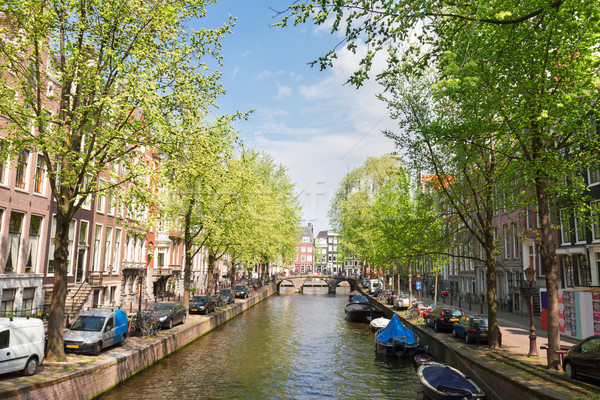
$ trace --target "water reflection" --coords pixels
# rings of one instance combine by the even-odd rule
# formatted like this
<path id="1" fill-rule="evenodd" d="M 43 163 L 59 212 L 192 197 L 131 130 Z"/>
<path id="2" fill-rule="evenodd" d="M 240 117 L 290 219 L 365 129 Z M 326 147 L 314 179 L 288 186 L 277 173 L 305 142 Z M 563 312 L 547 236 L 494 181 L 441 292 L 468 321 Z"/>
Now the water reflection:
<path id="1" fill-rule="evenodd" d="M 373 335 L 366 324 L 349 323 L 344 318 L 344 306 L 347 301 L 348 288 L 339 288 L 337 295 L 327 294 L 327 288 L 305 288 L 303 295 L 293 293 L 293 288 L 282 290 L 282 294 L 263 302 L 134 377 L 105 395 L 102 399 L 226 399 L 245 398 L 268 399 L 358 399 L 367 397 L 381 399 L 409 399 L 422 398 L 422 392 L 411 360 L 393 362 L 375 357 Z"/>

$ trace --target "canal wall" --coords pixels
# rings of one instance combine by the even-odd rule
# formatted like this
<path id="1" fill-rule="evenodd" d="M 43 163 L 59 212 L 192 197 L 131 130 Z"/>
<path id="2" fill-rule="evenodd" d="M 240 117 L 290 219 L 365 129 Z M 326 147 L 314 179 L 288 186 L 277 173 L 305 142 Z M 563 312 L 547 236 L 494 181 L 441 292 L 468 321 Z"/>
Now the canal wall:
<path id="1" fill-rule="evenodd" d="M 116 385 L 175 351 L 183 347 L 222 324 L 276 293 L 275 284 L 262 287 L 254 296 L 242 301 L 238 301 L 200 320 L 189 320 L 184 324 L 160 333 L 157 337 L 128 340 L 125 346 L 107 351 L 87 364 L 84 357 L 79 365 L 67 363 L 43 363 L 44 366 L 61 367 L 57 372 L 47 375 L 42 372 L 0 390 L 0 399 L 37 400 L 58 399 L 81 400 L 93 398 L 109 390 Z"/>
<path id="2" fill-rule="evenodd" d="M 468 346 L 459 344 L 452 340 L 450 334 L 448 337 L 436 335 L 432 329 L 420 324 L 415 324 L 410 320 L 404 318 L 402 314 L 398 314 L 403 323 L 411 328 L 421 339 L 423 343 L 429 347 L 429 354 L 438 361 L 453 366 L 475 381 L 484 391 L 488 400 L 504 400 L 508 398 L 512 400 L 564 400 L 564 396 L 543 386 L 532 383 L 527 376 L 520 376 L 515 370 L 509 371 L 499 367 L 470 351 Z M 371 303 L 376 304 L 385 312 L 387 318 L 391 318 L 395 312 L 388 306 L 371 297 Z"/>

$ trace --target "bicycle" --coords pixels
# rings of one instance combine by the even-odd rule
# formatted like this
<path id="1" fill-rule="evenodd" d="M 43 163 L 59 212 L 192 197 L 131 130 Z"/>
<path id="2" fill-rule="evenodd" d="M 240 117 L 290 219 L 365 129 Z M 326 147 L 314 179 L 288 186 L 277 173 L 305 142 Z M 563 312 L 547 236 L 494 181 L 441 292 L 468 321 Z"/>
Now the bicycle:
<path id="1" fill-rule="evenodd" d="M 147 310 L 139 310 L 132 319 L 132 330 L 136 332 L 140 332 L 145 337 L 151 336 L 155 336 L 161 328 L 161 324 L 159 319 L 151 312 Z"/>

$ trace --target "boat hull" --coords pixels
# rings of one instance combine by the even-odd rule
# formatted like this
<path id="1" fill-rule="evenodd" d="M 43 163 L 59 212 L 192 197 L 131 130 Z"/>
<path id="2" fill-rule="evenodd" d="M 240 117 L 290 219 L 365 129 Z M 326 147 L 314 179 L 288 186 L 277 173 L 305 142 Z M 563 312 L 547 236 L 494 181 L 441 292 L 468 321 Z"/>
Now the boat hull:
<path id="1" fill-rule="evenodd" d="M 350 303 L 345 307 L 345 311 L 347 320 L 351 322 L 368 323 L 373 319 L 381 317 L 383 315 L 383 311 L 380 310 L 373 306 L 369 304 L 357 303 Z"/>
<path id="2" fill-rule="evenodd" d="M 425 395 L 433 400 L 481 399 L 485 399 L 485 394 L 477 385 L 458 370 L 445 364 L 424 364 L 419 367 L 417 371 L 418 376 L 422 384 Z"/>
<path id="3" fill-rule="evenodd" d="M 376 352 L 381 355 L 392 357 L 413 357 L 417 353 L 418 349 L 418 345 L 407 345 L 401 341 L 395 340 L 389 341 L 384 343 L 376 339 Z"/>

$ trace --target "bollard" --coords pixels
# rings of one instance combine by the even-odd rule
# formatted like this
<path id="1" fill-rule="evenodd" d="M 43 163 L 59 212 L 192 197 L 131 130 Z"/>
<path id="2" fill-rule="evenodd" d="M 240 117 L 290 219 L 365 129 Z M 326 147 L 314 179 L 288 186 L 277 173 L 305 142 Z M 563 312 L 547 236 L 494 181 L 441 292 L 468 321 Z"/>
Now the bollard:
<path id="1" fill-rule="evenodd" d="M 132 321 L 128 320 L 128 327 L 127 334 L 127 338 L 130 338 L 131 328 L 131 322 Z"/>
<path id="2" fill-rule="evenodd" d="M 145 304 L 146 302 L 145 307 L 147 310 L 148 308 L 148 300 L 147 298 Z"/>
<path id="3" fill-rule="evenodd" d="M 458 303 L 458 307 L 461 308 L 462 308 L 461 302 L 461 298 L 459 297 Z"/>
<path id="4" fill-rule="evenodd" d="M 68 330 L 69 326 L 69 314 L 67 314 L 66 317 L 66 327 Z"/>
<path id="5" fill-rule="evenodd" d="M 480 331 L 478 328 L 477 332 L 477 336 L 476 345 L 478 348 L 480 344 Z"/>
<path id="6" fill-rule="evenodd" d="M 181 300 L 181 296 L 182 295 L 178 294 L 178 299 L 179 303 Z"/>
<path id="7" fill-rule="evenodd" d="M 471 299 L 472 300 L 470 296 L 469 299 L 469 311 L 472 311 L 472 303 Z"/>
<path id="8" fill-rule="evenodd" d="M 132 303 L 130 300 L 130 313 L 132 313 Z"/>
<path id="9" fill-rule="evenodd" d="M 450 304 L 452 307 L 453 303 L 453 299 L 450 295 Z"/>
<path id="10" fill-rule="evenodd" d="M 480 313 L 483 314 L 483 300 L 480 305 Z"/>

